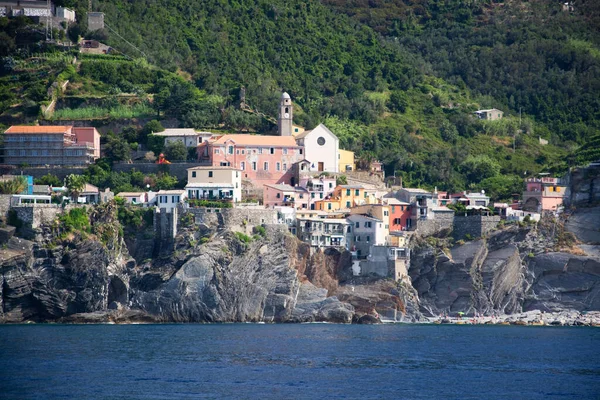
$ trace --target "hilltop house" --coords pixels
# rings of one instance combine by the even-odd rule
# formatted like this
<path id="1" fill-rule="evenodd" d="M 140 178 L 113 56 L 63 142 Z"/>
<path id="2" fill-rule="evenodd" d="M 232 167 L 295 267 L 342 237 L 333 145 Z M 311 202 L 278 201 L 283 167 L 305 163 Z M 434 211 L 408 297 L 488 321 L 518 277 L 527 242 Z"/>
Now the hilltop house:
<path id="1" fill-rule="evenodd" d="M 365 257 L 371 253 L 371 246 L 382 246 L 386 244 L 386 238 L 389 232 L 385 227 L 383 220 L 366 215 L 356 214 L 348 216 L 347 220 L 352 228 L 352 233 L 350 246 L 352 250 L 357 252 L 358 258 Z"/>
<path id="2" fill-rule="evenodd" d="M 339 140 L 325 125 L 319 124 L 315 129 L 306 131 L 296 136 L 296 141 L 298 145 L 304 148 L 304 159 L 311 161 L 311 170 L 316 171 L 339 172 Z"/>
<path id="3" fill-rule="evenodd" d="M 299 187 L 294 187 L 284 184 L 265 184 L 263 191 L 263 206 L 270 207 L 283 206 L 302 209 L 308 208 L 310 197 L 308 192 L 305 188 Z"/>
<path id="4" fill-rule="evenodd" d="M 360 205 L 367 204 L 374 204 L 377 202 L 373 193 L 371 193 L 361 185 L 338 185 L 329 197 L 323 200 L 319 200 L 315 202 L 315 209 L 318 210 L 330 212 L 339 210 L 343 208 L 349 208 Z"/>
<path id="5" fill-rule="evenodd" d="M 500 110 L 494 108 L 492 109 L 484 109 L 476 111 L 475 110 L 475 115 L 480 119 L 485 120 L 489 120 L 491 121 L 501 119 L 503 116 L 503 112 Z"/>
<path id="6" fill-rule="evenodd" d="M 332 218 L 306 217 L 300 217 L 297 213 L 297 234 L 298 238 L 314 247 L 339 247 L 348 248 L 349 237 L 351 230 L 349 223 L 346 219 Z"/>

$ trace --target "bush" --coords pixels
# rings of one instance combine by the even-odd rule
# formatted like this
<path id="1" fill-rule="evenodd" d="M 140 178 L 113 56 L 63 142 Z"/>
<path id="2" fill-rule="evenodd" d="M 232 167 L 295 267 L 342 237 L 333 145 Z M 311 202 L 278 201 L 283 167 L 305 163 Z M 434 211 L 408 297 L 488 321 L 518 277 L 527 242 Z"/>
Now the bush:
<path id="1" fill-rule="evenodd" d="M 253 229 L 253 233 L 258 235 L 264 238 L 265 236 L 266 238 L 266 229 L 262 226 L 255 226 Z"/>
<path id="2" fill-rule="evenodd" d="M 63 214 L 59 216 L 59 220 L 63 229 L 67 232 L 77 231 L 82 232 L 87 232 L 89 233 L 91 229 L 89 217 L 85 208 L 74 208 Z"/>
<path id="3" fill-rule="evenodd" d="M 217 201 L 194 199 L 190 199 L 189 198 L 188 203 L 191 207 L 196 207 L 219 208 L 232 208 L 232 204 L 230 202 L 222 201 Z"/>
<path id="4" fill-rule="evenodd" d="M 234 234 L 238 240 L 239 240 L 244 243 L 250 243 L 252 240 L 253 239 L 249 236 L 241 232 L 235 232 Z"/>

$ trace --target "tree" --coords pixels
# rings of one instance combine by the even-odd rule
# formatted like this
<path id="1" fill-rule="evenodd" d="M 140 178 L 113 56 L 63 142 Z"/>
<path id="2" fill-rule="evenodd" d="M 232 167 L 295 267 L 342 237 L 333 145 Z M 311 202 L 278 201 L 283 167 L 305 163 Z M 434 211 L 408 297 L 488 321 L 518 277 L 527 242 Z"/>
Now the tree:
<path id="1" fill-rule="evenodd" d="M 143 127 L 138 136 L 138 140 L 142 143 L 147 143 L 149 135 L 151 135 L 155 133 L 164 131 L 166 129 L 162 125 L 158 120 L 151 120 Z M 160 146 L 162 150 L 163 142 Z"/>
<path id="2" fill-rule="evenodd" d="M 131 149 L 128 143 L 122 138 L 116 138 L 110 137 L 105 148 L 106 157 L 113 161 L 125 161 L 130 160 L 131 156 Z"/>
<path id="3" fill-rule="evenodd" d="M 478 183 L 483 180 L 489 178 L 496 176 L 500 173 L 500 164 L 486 155 L 480 155 L 478 156 L 469 156 L 460 166 L 461 170 L 466 176 L 470 184 L 471 183 Z"/>
<path id="4" fill-rule="evenodd" d="M 147 145 L 148 149 L 154 153 L 156 156 L 156 154 L 160 154 L 163 150 L 165 143 L 165 137 L 156 135 L 149 135 L 147 138 Z"/>
<path id="5" fill-rule="evenodd" d="M 407 108 L 408 108 L 409 104 L 408 98 L 405 92 L 401 91 L 392 91 L 387 105 L 390 110 L 405 113 Z"/>
<path id="6" fill-rule="evenodd" d="M 55 186 L 60 186 L 63 184 L 57 176 L 50 173 L 49 173 L 35 180 L 36 184 L 42 185 Z"/>
<path id="7" fill-rule="evenodd" d="M 76 203 L 80 193 L 84 190 L 86 182 L 84 175 L 70 174 L 65 179 L 65 185 L 69 194 L 75 203 Z"/>
<path id="8" fill-rule="evenodd" d="M 0 181 L 0 194 L 19 194 L 25 191 L 28 185 L 27 180 L 24 176 L 17 176 L 13 179 Z"/>
<path id="9" fill-rule="evenodd" d="M 165 157 L 170 161 L 183 161 L 187 160 L 187 156 L 188 152 L 186 147 L 183 142 L 179 141 L 174 141 L 166 144 L 164 151 Z"/>

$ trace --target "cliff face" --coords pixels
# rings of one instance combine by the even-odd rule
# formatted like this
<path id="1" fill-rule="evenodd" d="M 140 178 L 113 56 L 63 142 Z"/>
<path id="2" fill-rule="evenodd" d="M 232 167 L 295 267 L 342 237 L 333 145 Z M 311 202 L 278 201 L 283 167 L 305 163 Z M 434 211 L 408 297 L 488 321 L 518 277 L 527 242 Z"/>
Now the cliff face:
<path id="1" fill-rule="evenodd" d="M 419 297 L 419 309 L 423 314 L 431 316 L 447 313 L 465 312 L 469 314 L 478 313 L 486 315 L 515 313 L 534 310 L 557 312 L 568 310 L 588 311 L 600 309 L 600 259 L 597 257 L 550 250 L 559 246 L 554 235 L 548 232 L 553 227 L 541 227 L 523 229 L 513 227 L 494 233 L 487 238 L 454 247 L 448 254 L 424 242 L 417 244 L 413 250 L 409 274 Z"/>
<path id="2" fill-rule="evenodd" d="M 558 312 L 566 310 L 600 310 L 600 258 L 577 250 L 569 233 L 551 221 L 527 228 L 513 226 L 494 233 L 485 238 L 448 249 L 442 243 L 420 239 L 414 240 L 408 280 L 401 282 L 383 279 L 353 277 L 349 253 L 330 249 L 312 254 L 309 247 L 288 233 L 285 227 L 267 227 L 264 237 L 256 234 L 252 239 L 226 231 L 216 232 L 195 227 L 183 230 L 175 241 L 173 253 L 150 256 L 154 246 L 148 243 L 134 248 L 138 263 L 130 256 L 113 209 L 107 208 L 91 213 L 92 232 L 84 235 L 65 232 L 58 226 L 43 226 L 33 242 L 13 237 L 0 252 L 0 322 L 45 321 L 126 321 L 137 320 L 191 322 L 232 322 L 236 321 L 297 322 L 323 321 L 342 322 L 370 322 L 376 316 L 386 319 L 422 320 L 426 316 L 463 312 L 470 314 L 508 314 L 534 310 Z M 600 214 L 588 211 L 570 217 L 573 226 Z M 585 228 L 581 237 L 590 237 L 590 230 Z"/>

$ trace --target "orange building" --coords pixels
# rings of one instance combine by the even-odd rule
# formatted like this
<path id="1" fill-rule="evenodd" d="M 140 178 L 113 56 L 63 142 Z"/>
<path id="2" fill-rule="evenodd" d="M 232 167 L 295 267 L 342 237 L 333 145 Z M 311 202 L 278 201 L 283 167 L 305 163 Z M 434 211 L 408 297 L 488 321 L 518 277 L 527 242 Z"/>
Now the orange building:
<path id="1" fill-rule="evenodd" d="M 338 185 L 330 196 L 323 200 L 315 201 L 315 210 L 326 211 L 334 211 L 345 208 L 350 208 L 356 206 L 367 204 L 376 204 L 377 202 L 373 192 L 366 189 L 362 186 L 358 185 Z"/>

